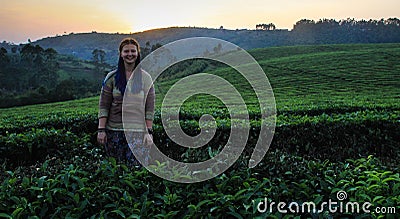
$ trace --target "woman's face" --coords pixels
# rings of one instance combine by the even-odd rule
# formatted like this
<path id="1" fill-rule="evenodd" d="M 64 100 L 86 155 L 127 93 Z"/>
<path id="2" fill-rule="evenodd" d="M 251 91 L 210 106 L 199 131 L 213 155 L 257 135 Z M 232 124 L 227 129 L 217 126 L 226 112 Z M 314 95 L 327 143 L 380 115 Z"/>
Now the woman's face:
<path id="1" fill-rule="evenodd" d="M 120 55 L 126 64 L 134 64 L 138 56 L 138 51 L 136 45 L 132 44 L 128 44 L 124 46 L 123 45 L 122 51 L 121 49 Z"/>

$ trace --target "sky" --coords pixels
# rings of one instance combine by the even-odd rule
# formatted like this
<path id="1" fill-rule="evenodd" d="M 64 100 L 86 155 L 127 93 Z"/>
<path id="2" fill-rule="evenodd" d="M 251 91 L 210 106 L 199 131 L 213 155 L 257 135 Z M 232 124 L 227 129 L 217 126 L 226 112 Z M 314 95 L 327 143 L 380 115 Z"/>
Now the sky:
<path id="1" fill-rule="evenodd" d="M 157 28 L 176 27 L 201 27 L 218 28 L 222 26 L 226 29 L 255 29 L 255 24 L 266 23 L 274 23 L 278 29 L 293 29 L 293 24 L 302 19 L 311 19 L 317 21 L 322 18 L 334 19 L 338 20 L 347 18 L 364 19 L 377 19 L 395 17 L 400 18 L 400 0 L 394 0 L 200 0 L 193 1 L 185 0 L 121 0 L 115 1 L 105 0 L 0 0 L 0 42 L 25 43 L 29 40 L 34 41 L 46 37 L 74 33 L 85 33 L 94 31 L 109 33 L 133 33 Z"/>

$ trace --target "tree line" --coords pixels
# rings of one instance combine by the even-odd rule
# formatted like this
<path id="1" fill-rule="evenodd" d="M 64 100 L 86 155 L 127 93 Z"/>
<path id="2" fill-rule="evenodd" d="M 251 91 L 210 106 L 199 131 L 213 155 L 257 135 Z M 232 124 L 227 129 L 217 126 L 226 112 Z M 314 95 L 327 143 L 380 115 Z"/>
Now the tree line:
<path id="1" fill-rule="evenodd" d="M 354 18 L 350 18 L 344 19 L 337 21 L 334 19 L 328 19 L 324 18 L 317 21 L 306 19 L 302 19 L 296 22 L 293 28 L 293 31 L 311 31 L 312 29 L 317 30 L 326 30 L 338 28 L 351 28 L 355 30 L 359 29 L 364 31 L 382 28 L 400 28 L 400 20 L 397 18 L 392 18 L 376 20 L 371 19 L 367 21 L 363 19 L 361 20 L 355 20 Z"/>
<path id="2" fill-rule="evenodd" d="M 52 48 L 43 49 L 40 45 L 35 45 L 29 43 L 24 45 L 14 46 L 8 49 L 0 47 L 0 107 L 8 107 L 33 104 L 53 102 L 68 100 L 97 95 L 101 87 L 101 80 L 113 67 L 106 63 L 106 59 L 107 53 L 102 49 L 97 48 L 92 51 L 92 60 L 80 60 L 72 56 L 62 55 Z M 143 58 L 162 45 L 158 43 L 153 45 L 148 40 L 143 48 L 141 46 L 141 54 Z M 60 70 L 64 74 L 70 75 L 72 69 L 74 69 L 84 76 L 77 78 L 72 77 L 60 79 Z M 96 79 L 90 78 L 93 74 L 97 75 Z M 60 66 L 60 62 L 64 62 L 64 68 Z M 115 66 L 117 63 L 117 57 L 115 57 Z M 87 72 L 91 74 L 86 76 Z"/>
<path id="3" fill-rule="evenodd" d="M 294 24 L 292 31 L 286 30 L 286 33 L 280 33 L 276 32 L 276 34 L 284 34 L 279 38 L 274 40 L 271 34 L 276 30 L 283 31 L 275 28 L 277 27 L 272 23 L 265 24 L 256 24 L 256 30 L 264 30 L 269 32 L 270 42 L 273 46 L 312 44 L 331 44 L 354 43 L 396 43 L 400 42 L 400 20 L 397 18 L 392 18 L 376 20 L 371 19 L 367 20 L 356 20 L 353 18 L 341 19 L 343 20 L 328 19 L 324 18 L 317 21 L 306 19 L 301 19 Z"/>
<path id="4" fill-rule="evenodd" d="M 68 100 L 86 96 L 97 92 L 100 88 L 98 84 L 90 82 L 84 79 L 69 78 L 61 80 L 58 72 L 60 69 L 60 55 L 52 48 L 43 49 L 41 46 L 29 43 L 21 47 L 15 47 L 9 53 L 4 47 L 0 48 L 0 107 L 7 107 L 32 104 L 52 102 Z"/>
<path id="5" fill-rule="evenodd" d="M 294 23 L 291 30 L 285 29 L 281 29 L 270 21 L 256 24 L 255 29 L 251 30 L 244 29 L 230 30 L 222 28 L 216 29 L 192 27 L 175 27 L 153 30 L 130 34 L 106 33 L 73 33 L 66 35 L 55 37 L 49 37 L 33 42 L 45 48 L 53 48 L 61 54 L 71 54 L 85 60 L 92 60 L 93 54 L 93 50 L 98 49 L 104 50 L 106 54 L 104 58 L 105 62 L 111 65 L 115 64 L 118 57 L 117 50 L 119 41 L 126 37 L 133 37 L 137 39 L 141 45 L 143 54 L 148 53 L 159 43 L 166 44 L 181 39 L 198 36 L 204 36 L 216 38 L 228 41 L 237 45 L 245 49 L 263 48 L 273 46 L 282 46 L 305 45 L 328 44 L 359 43 L 400 43 L 400 27 L 398 18 L 392 18 L 376 20 L 357 20 L 350 18 L 339 20 L 322 18 L 318 20 L 302 19 Z M 13 45 L 6 42 L 1 42 L 0 47 L 5 47 L 9 52 L 15 47 L 21 47 L 21 45 Z M 101 58 L 99 55 L 99 62 Z"/>
<path id="6" fill-rule="evenodd" d="M 307 19 L 303 19 L 295 23 L 292 31 L 293 33 L 293 37 L 299 39 L 300 43 L 308 44 L 312 43 L 316 44 L 333 43 L 393 43 L 400 42 L 400 20 L 396 18 L 383 19 L 379 20 L 357 20 L 349 18 L 347 19 L 338 21 L 334 19 L 321 19 L 317 21 Z"/>
<path id="7" fill-rule="evenodd" d="M 358 29 L 363 31 L 372 30 L 379 28 L 400 28 L 400 20 L 397 18 L 392 18 L 376 20 L 371 19 L 369 20 L 361 19 L 363 20 L 356 20 L 353 18 L 342 19 L 338 21 L 334 19 L 323 18 L 316 21 L 308 19 L 302 19 L 296 22 L 293 27 L 292 31 L 305 31 L 303 32 L 312 31 L 316 31 L 329 30 L 337 28 L 350 28 L 354 30 Z M 265 22 L 261 24 L 256 24 L 256 30 L 275 30 L 276 28 L 275 24 L 271 23 L 266 24 Z"/>

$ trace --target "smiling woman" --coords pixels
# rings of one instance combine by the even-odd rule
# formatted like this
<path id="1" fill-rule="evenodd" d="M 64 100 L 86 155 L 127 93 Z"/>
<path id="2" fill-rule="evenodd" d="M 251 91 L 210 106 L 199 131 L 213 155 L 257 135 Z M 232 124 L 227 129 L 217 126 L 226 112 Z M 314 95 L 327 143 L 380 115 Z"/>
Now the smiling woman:
<path id="1" fill-rule="evenodd" d="M 126 38 L 121 41 L 119 48 L 119 58 L 117 70 L 108 73 L 103 83 L 99 103 L 99 110 L 98 117 L 99 119 L 97 139 L 99 143 L 105 146 L 105 150 L 108 156 L 113 157 L 121 161 L 125 161 L 132 166 L 136 166 L 147 165 L 138 161 L 136 157 L 138 154 L 146 160 L 148 159 L 149 148 L 148 145 L 153 143 L 152 136 L 152 129 L 155 99 L 155 94 L 150 75 L 140 68 L 136 69 L 140 62 L 140 47 L 137 41 L 132 38 Z M 134 101 L 129 109 L 130 114 L 129 119 L 129 128 L 122 123 L 123 111 L 123 102 L 128 95 Z M 132 86 L 127 86 L 127 81 L 132 81 Z M 144 91 L 149 91 L 145 96 Z"/>

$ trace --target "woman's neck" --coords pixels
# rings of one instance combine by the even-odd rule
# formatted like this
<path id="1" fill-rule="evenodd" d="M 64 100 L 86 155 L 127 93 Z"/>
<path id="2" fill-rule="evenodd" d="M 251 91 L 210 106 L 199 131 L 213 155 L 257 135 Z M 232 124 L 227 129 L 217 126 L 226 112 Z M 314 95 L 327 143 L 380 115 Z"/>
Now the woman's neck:
<path id="1" fill-rule="evenodd" d="M 133 72 L 135 65 L 133 64 L 125 64 L 125 75 L 127 80 L 129 80 L 129 79 L 133 73 Z"/>

